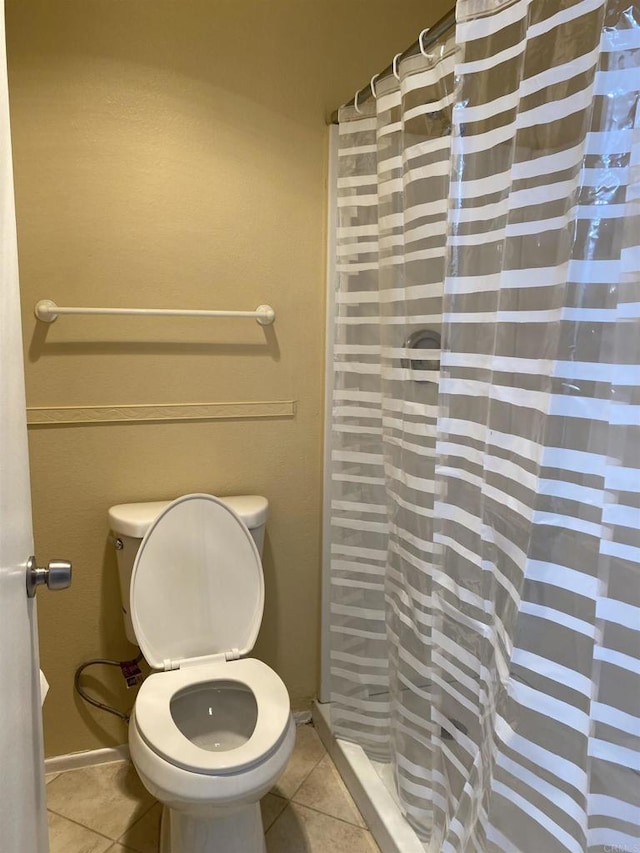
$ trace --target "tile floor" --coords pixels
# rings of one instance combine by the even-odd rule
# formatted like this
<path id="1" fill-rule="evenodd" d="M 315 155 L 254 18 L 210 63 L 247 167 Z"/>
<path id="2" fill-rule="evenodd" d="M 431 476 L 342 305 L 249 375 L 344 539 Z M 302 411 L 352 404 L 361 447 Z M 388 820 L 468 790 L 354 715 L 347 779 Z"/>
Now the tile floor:
<path id="1" fill-rule="evenodd" d="M 49 814 L 50 853 L 157 853 L 161 807 L 146 791 L 129 762 L 116 762 L 47 776 L 47 794 Z M 378 848 L 312 725 L 298 727 L 296 746 L 290 762 L 273 790 L 261 802 L 268 853 L 376 853 Z"/>

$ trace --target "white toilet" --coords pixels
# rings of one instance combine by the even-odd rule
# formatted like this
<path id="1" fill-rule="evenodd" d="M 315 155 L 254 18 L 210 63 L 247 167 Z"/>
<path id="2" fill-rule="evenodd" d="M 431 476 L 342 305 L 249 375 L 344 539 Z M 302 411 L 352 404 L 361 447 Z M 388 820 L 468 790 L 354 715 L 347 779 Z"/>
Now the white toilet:
<path id="1" fill-rule="evenodd" d="M 262 853 L 266 850 L 259 801 L 281 774 L 294 748 L 295 732 L 287 689 L 277 674 L 262 662 L 244 656 L 252 650 L 263 616 L 264 584 L 260 553 L 268 505 L 266 499 L 254 496 L 219 499 L 210 495 L 192 494 L 168 503 L 127 504 L 109 509 L 109 521 L 116 538 L 127 635 L 136 641 L 154 672 L 141 685 L 129 723 L 130 756 L 147 790 L 164 804 L 160 853 Z M 251 532 L 236 509 L 250 522 Z M 130 609 L 125 606 L 130 584 Z"/>

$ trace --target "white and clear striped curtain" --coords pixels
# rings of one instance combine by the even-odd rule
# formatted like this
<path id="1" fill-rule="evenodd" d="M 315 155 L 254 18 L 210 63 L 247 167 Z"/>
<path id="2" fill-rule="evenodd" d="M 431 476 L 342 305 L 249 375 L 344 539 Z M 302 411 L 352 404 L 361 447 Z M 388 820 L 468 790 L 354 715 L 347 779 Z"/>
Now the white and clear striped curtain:
<path id="1" fill-rule="evenodd" d="M 455 38 L 400 64 L 400 80 L 379 80 L 376 99 L 340 114 L 339 223 L 332 464 L 332 715 L 336 734 L 361 744 L 374 759 L 391 762 L 401 806 L 429 851 L 590 852 L 640 851 L 640 13 L 639 6 L 617 0 L 458 1 Z M 437 369 L 438 353 L 406 348 L 408 336 L 422 328 L 442 332 L 441 376 Z"/>
<path id="2" fill-rule="evenodd" d="M 351 107 L 341 110 L 339 183 L 338 286 L 336 305 L 332 496 L 332 709 L 334 729 L 342 736 L 361 743 L 373 758 L 392 762 L 410 822 L 426 839 L 432 823 L 432 806 L 423 793 L 431 788 L 432 723 L 426 710 L 431 706 L 433 675 L 431 656 L 431 591 L 434 550 L 433 514 L 439 349 L 405 348 L 406 338 L 425 329 L 440 333 L 445 267 L 453 90 L 454 44 L 452 39 L 434 48 L 431 56 L 419 56 L 402 63 L 399 82 L 393 76 L 377 84 L 377 100 L 365 103 L 360 113 Z"/>

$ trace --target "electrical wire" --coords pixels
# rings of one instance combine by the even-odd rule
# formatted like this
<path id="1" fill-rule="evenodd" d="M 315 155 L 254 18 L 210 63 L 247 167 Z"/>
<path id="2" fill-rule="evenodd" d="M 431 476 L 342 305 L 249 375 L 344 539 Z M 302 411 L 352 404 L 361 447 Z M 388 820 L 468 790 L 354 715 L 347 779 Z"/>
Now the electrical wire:
<path id="1" fill-rule="evenodd" d="M 128 723 L 130 718 L 130 712 L 124 712 L 110 706 L 96 699 L 88 694 L 80 685 L 80 678 L 85 669 L 94 665 L 101 665 L 114 666 L 121 669 L 122 665 L 131 661 L 121 661 L 97 658 L 99 659 L 92 659 L 81 664 L 76 670 L 74 676 L 74 688 L 83 700 L 94 706 L 118 717 Z M 144 658 L 141 652 L 135 659 L 136 665 Z"/>

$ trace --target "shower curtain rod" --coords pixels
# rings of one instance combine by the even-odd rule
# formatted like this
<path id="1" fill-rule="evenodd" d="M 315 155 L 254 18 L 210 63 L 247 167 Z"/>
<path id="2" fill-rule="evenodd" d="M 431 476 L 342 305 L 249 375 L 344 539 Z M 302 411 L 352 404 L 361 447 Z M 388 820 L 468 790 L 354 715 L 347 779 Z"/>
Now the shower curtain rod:
<path id="1" fill-rule="evenodd" d="M 455 25 L 456 19 L 456 11 L 455 6 L 430 28 L 422 40 L 422 45 L 418 39 L 406 50 L 399 57 L 399 62 L 411 56 L 415 55 L 436 42 L 450 29 Z M 359 91 L 359 103 L 371 97 L 372 93 L 371 84 L 369 84 Z M 383 77 L 393 72 L 394 63 L 391 63 L 376 77 Z M 335 110 L 331 116 L 331 124 L 338 124 L 338 110 Z M 354 97 L 344 106 L 353 106 L 355 101 Z"/>

